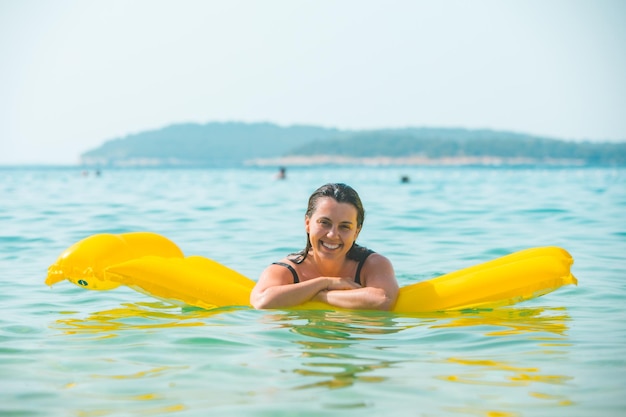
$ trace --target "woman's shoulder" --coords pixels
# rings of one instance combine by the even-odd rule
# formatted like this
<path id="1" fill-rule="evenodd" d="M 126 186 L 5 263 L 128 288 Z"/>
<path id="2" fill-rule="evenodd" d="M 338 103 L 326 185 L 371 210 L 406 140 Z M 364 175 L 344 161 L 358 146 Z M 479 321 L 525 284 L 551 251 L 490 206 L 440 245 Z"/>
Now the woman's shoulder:
<path id="1" fill-rule="evenodd" d="M 383 286 L 391 285 L 397 287 L 397 284 L 395 276 L 394 268 L 391 262 L 388 258 L 381 254 L 373 252 L 370 256 L 369 255 L 363 265 L 363 276 L 362 280 L 369 285 L 377 286 L 378 285 L 385 285 Z M 390 283 L 396 283 L 394 284 L 388 284 Z"/>
<path id="2" fill-rule="evenodd" d="M 393 268 L 391 261 L 385 256 L 379 253 L 369 249 L 363 252 L 364 257 L 359 261 L 357 261 L 361 263 L 364 270 L 388 270 Z"/>
<path id="3" fill-rule="evenodd" d="M 287 268 L 292 267 L 297 267 L 298 265 L 291 256 L 292 255 L 288 255 L 284 257 L 271 263 L 269 266 L 279 266 Z"/>
<path id="4" fill-rule="evenodd" d="M 362 262 L 367 259 L 371 255 L 376 253 L 376 252 L 366 247 L 355 244 L 348 253 L 348 258 L 358 262 Z"/>
<path id="5" fill-rule="evenodd" d="M 262 275 L 263 276 L 270 276 L 286 282 L 290 282 L 293 280 L 294 283 L 299 281 L 297 270 L 297 264 L 289 260 L 288 257 L 285 257 L 268 265 Z"/>
<path id="6" fill-rule="evenodd" d="M 369 263 L 391 263 L 391 261 L 385 256 L 379 253 L 372 251 L 371 251 L 369 256 L 366 258 Z"/>

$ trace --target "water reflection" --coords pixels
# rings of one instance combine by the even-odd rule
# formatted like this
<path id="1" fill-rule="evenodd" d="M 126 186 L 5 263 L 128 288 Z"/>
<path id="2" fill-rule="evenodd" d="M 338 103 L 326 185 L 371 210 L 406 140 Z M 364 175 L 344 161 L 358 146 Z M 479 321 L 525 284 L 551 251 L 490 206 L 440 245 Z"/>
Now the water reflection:
<path id="1" fill-rule="evenodd" d="M 218 314 L 234 310 L 230 308 L 223 308 L 208 310 L 191 308 L 183 310 L 177 306 L 161 302 L 139 302 L 137 303 L 124 303 L 121 307 L 92 313 L 86 318 L 71 317 L 56 320 L 51 326 L 67 334 L 94 334 L 101 338 L 115 337 L 119 332 L 127 330 L 140 330 L 182 327 L 205 326 L 205 319 Z M 74 312 L 69 312 L 65 314 L 74 314 Z"/>
<path id="2" fill-rule="evenodd" d="M 478 359 L 448 358 L 447 363 L 462 365 L 469 368 L 466 373 L 451 375 L 440 376 L 439 378 L 452 382 L 471 384 L 505 386 L 525 386 L 534 382 L 538 382 L 559 385 L 563 384 L 573 379 L 572 377 L 560 375 L 541 375 L 541 370 L 537 367 L 521 367 L 502 362 L 486 359 Z M 491 377 L 498 374 L 499 378 L 491 379 L 487 378 L 487 373 Z"/>
<path id="3" fill-rule="evenodd" d="M 361 340 L 369 340 L 375 335 L 382 335 L 396 333 L 404 328 L 395 321 L 395 315 L 386 312 L 366 311 L 351 311 L 298 310 L 271 314 L 266 315 L 267 319 L 277 323 L 281 327 L 287 328 L 292 332 L 302 335 L 327 340 L 340 340 L 344 342 L 355 342 Z"/>
<path id="4" fill-rule="evenodd" d="M 385 381 L 387 377 L 371 374 L 394 365 L 396 361 L 377 358 L 369 352 L 365 352 L 359 348 L 363 343 L 374 342 L 379 339 L 388 341 L 377 345 L 373 349 L 384 349 L 383 345 L 391 339 L 383 336 L 400 332 L 407 327 L 396 322 L 394 315 L 382 312 L 299 311 L 269 314 L 264 317 L 264 321 L 276 324 L 279 328 L 285 328 L 301 337 L 296 338 L 293 342 L 298 348 L 301 358 L 293 372 L 301 376 L 313 378 L 317 381 L 296 385 L 294 389 L 326 388 L 333 389 L 349 387 L 358 382 L 367 383 L 379 383 Z M 369 350 L 373 346 L 369 343 Z"/>
<path id="5" fill-rule="evenodd" d="M 445 313 L 452 320 L 433 324 L 431 328 L 461 327 L 490 326 L 494 329 L 483 334 L 486 336 L 503 336 L 530 333 L 546 332 L 564 336 L 568 328 L 566 323 L 571 319 L 564 308 L 505 308 L 489 310 L 482 310 L 463 312 L 453 312 Z"/>
<path id="6" fill-rule="evenodd" d="M 566 392 L 560 388 L 555 395 L 555 386 L 564 386 L 574 379 L 573 376 L 545 373 L 538 367 L 532 367 L 520 366 L 503 361 L 496 361 L 491 359 L 463 358 L 447 358 L 446 363 L 452 365 L 455 370 L 453 374 L 446 374 L 437 376 L 445 385 L 452 384 L 461 384 L 467 386 L 489 387 L 490 404 L 498 405 L 487 408 L 485 404 L 477 405 L 471 399 L 464 408 L 451 408 L 450 411 L 463 412 L 470 414 L 493 416 L 519 416 L 524 414 L 518 411 L 532 405 L 532 401 L 538 401 L 541 406 L 566 407 L 574 405 L 574 401 L 567 396 L 558 392 Z M 520 404 L 502 403 L 501 399 L 510 397 L 511 389 L 519 391 L 526 396 L 527 400 Z"/>
<path id="7" fill-rule="evenodd" d="M 315 346 L 314 348 L 304 346 L 300 367 L 293 370 L 294 373 L 306 377 L 313 377 L 319 381 L 298 385 L 294 389 L 306 389 L 318 387 L 323 387 L 329 389 L 343 388 L 355 384 L 356 382 L 377 383 L 385 381 L 387 378 L 382 376 L 368 375 L 377 370 L 389 367 L 394 363 L 393 361 L 379 360 L 369 357 L 347 353 L 339 353 L 331 351 L 317 351 Z"/>
<path id="8" fill-rule="evenodd" d="M 491 310 L 404 315 L 386 313 L 364 312 L 296 311 L 265 314 L 263 321 L 301 336 L 292 340 L 300 356 L 291 369 L 282 369 L 304 377 L 308 381 L 293 386 L 295 390 L 318 389 L 331 390 L 350 387 L 362 383 L 376 384 L 385 382 L 401 373 L 406 379 L 421 371 L 439 381 L 441 391 L 453 389 L 450 385 L 488 386 L 495 390 L 493 396 L 497 399 L 499 390 L 524 389 L 525 395 L 542 402 L 558 406 L 568 406 L 574 403 L 568 398 L 540 388 L 543 384 L 551 386 L 567 384 L 572 380 L 571 376 L 542 371 L 540 364 L 555 360 L 564 353 L 549 347 L 566 347 L 570 345 L 567 334 L 570 317 L 564 308 L 511 308 Z M 469 400 L 466 408 L 449 411 L 480 415 L 519 416 L 519 405 L 485 408 L 485 403 L 477 407 L 475 400 Z M 450 355 L 451 351 L 466 351 L 468 355 L 444 356 L 432 353 L 433 337 L 445 355 Z M 518 352 L 527 343 L 528 350 L 519 360 L 510 352 Z M 507 359 L 494 361 L 493 353 Z M 441 374 L 443 368 L 452 372 Z M 408 345 L 412 353 L 406 354 Z M 507 398 L 503 391 L 501 398 Z"/>
<path id="9" fill-rule="evenodd" d="M 497 408 L 486 408 L 469 401 L 466 408 L 450 410 L 472 414 L 509 416 L 523 415 L 518 412 L 533 401 L 539 401 L 542 406 L 571 406 L 575 403 L 567 396 L 554 393 L 554 386 L 566 385 L 573 380 L 573 376 L 542 370 L 541 364 L 550 363 L 558 363 L 559 357 L 568 354 L 564 349 L 571 345 L 567 334 L 570 317 L 565 308 L 507 308 L 461 315 L 447 322 L 432 324 L 431 329 L 468 328 L 480 328 L 483 336 L 490 338 L 477 340 L 476 344 L 489 344 L 484 340 L 497 340 L 500 348 L 493 353 L 503 360 L 495 360 L 492 355 L 486 355 L 483 349 L 468 349 L 467 355 L 460 355 L 446 358 L 441 361 L 450 372 L 434 376 L 446 384 L 485 387 L 489 387 L 493 399 L 490 403 L 498 404 L 500 398 L 508 398 L 510 389 L 519 390 L 529 398 L 526 403 L 501 405 Z M 526 342 L 530 350 L 524 352 L 522 348 Z M 514 347 L 515 355 L 506 354 L 509 350 Z"/>
<path id="10" fill-rule="evenodd" d="M 196 347 L 204 351 L 215 348 L 223 350 L 226 342 L 237 340 L 248 340 L 237 345 L 238 354 L 255 359 L 269 349 L 281 359 L 253 366 L 255 372 L 276 376 L 289 375 L 288 391 L 300 392 L 313 390 L 317 396 L 340 389 L 376 384 L 407 384 L 439 392 L 458 391 L 458 385 L 464 388 L 454 410 L 441 406 L 443 410 L 462 414 L 511 416 L 518 415 L 525 405 L 507 403 L 503 399 L 511 397 L 511 390 L 517 390 L 514 395 L 549 406 L 571 406 L 573 401 L 553 388 L 571 383 L 573 377 L 554 370 L 549 364 L 568 354 L 570 341 L 567 335 L 570 316 L 564 308 L 515 308 L 407 315 L 384 312 L 310 311 L 244 311 L 236 315 L 228 315 L 233 309 L 189 309 L 185 310 L 159 302 L 130 304 L 94 313 L 85 318 L 74 317 L 57 320 L 53 326 L 66 334 L 84 334 L 98 339 L 116 337 L 123 331 L 175 328 L 218 325 L 227 332 L 211 332 L 211 343 L 199 343 Z M 146 373 L 143 365 L 140 371 L 107 376 L 116 379 L 145 379 L 163 370 L 159 364 Z M 189 330 L 171 337 L 179 343 L 189 339 Z M 490 401 L 476 401 L 477 396 L 483 395 L 486 386 L 489 390 Z M 250 365 L 239 368 L 242 372 L 250 372 Z M 372 406 L 361 402 L 359 408 Z M 199 329 L 199 338 L 205 334 Z M 224 343 L 213 343 L 214 339 Z"/>

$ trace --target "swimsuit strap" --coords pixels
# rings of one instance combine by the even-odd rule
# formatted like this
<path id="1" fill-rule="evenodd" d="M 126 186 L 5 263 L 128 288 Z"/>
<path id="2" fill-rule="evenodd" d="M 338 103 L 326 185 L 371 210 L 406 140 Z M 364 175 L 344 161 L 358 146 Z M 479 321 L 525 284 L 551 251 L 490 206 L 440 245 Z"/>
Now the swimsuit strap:
<path id="1" fill-rule="evenodd" d="M 294 283 L 299 283 L 299 278 L 296 271 L 295 270 L 292 266 L 286 263 L 280 262 L 274 262 L 271 264 L 276 265 L 277 265 L 285 267 L 288 269 L 289 269 L 292 274 L 294 279 Z"/>
<path id="2" fill-rule="evenodd" d="M 374 251 L 369 250 L 363 254 L 358 264 L 357 269 L 355 276 L 355 282 L 360 285 L 361 284 L 360 277 L 360 273 L 363 266 L 366 260 Z M 294 268 L 290 265 L 286 263 L 280 262 L 274 262 L 271 264 L 282 266 L 288 269 L 292 274 L 294 283 L 299 283 L 299 278 Z"/>
<path id="3" fill-rule="evenodd" d="M 370 250 L 369 250 L 363 254 L 363 256 L 359 262 L 356 273 L 355 278 L 355 282 L 360 285 L 361 285 L 360 278 L 360 273 L 363 266 L 366 260 L 374 251 Z"/>

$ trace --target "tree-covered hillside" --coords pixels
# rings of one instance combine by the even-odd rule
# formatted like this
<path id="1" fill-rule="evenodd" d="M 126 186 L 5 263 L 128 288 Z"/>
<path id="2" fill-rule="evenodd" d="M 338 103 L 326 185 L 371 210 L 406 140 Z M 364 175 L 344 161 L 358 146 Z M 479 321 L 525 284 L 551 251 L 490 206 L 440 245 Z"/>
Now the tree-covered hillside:
<path id="1" fill-rule="evenodd" d="M 82 162 L 87 165 L 179 165 L 230 166 L 239 165 L 248 159 L 259 158 L 268 158 L 283 154 L 294 147 L 314 140 L 335 138 L 346 134 L 338 130 L 309 126 L 297 126 L 283 127 L 267 123 L 233 123 L 183 124 L 172 125 L 161 129 L 143 132 L 108 141 L 98 148 L 81 154 Z"/>
<path id="2" fill-rule="evenodd" d="M 267 161 L 287 164 L 296 157 L 300 164 L 313 163 L 316 156 L 341 157 L 357 163 L 361 159 L 384 158 L 404 161 L 412 156 L 436 162 L 445 158 L 462 158 L 473 163 L 481 158 L 495 158 L 505 162 L 515 160 L 527 163 L 569 163 L 581 165 L 626 165 L 626 143 L 580 143 L 501 131 L 433 128 L 415 128 L 360 131 L 349 131 L 311 126 L 295 126 L 283 127 L 268 123 L 250 123 L 177 124 L 156 130 L 143 132 L 108 141 L 98 148 L 82 154 L 82 164 L 96 166 L 135 166 L 148 165 L 171 166 L 240 166 L 247 163 L 260 164 Z"/>
<path id="3" fill-rule="evenodd" d="M 356 157 L 392 157 L 423 156 L 429 158 L 476 157 L 522 158 L 535 160 L 539 162 L 553 160 L 567 160 L 590 164 L 626 164 L 626 143 L 599 144 L 586 142 L 578 143 L 514 133 L 484 130 L 446 129 L 423 129 L 384 130 L 354 133 L 339 140 L 334 139 L 313 141 L 292 149 L 290 155 L 336 155 Z"/>

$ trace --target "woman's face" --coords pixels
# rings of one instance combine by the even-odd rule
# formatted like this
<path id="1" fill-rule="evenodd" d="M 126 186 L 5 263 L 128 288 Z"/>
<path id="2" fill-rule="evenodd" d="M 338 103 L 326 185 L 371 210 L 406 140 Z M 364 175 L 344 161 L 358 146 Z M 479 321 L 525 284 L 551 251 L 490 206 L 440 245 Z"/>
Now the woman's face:
<path id="1" fill-rule="evenodd" d="M 361 229 L 357 225 L 357 209 L 352 205 L 348 203 L 339 203 L 334 199 L 330 197 L 321 197 L 317 202 L 317 207 L 310 217 L 305 217 L 305 228 L 310 240 L 314 253 L 320 256 L 328 258 L 340 258 L 345 256 L 355 242 Z"/>

